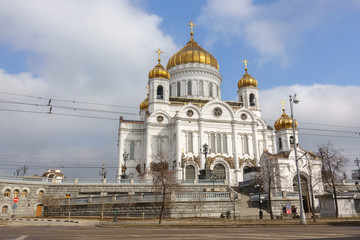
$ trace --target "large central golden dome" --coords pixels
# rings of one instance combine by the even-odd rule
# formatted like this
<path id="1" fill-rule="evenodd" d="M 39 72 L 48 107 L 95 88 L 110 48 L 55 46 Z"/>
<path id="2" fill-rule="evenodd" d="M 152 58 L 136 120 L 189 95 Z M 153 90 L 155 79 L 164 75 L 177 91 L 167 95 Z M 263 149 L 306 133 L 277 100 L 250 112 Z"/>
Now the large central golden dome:
<path id="1" fill-rule="evenodd" d="M 201 63 L 213 66 L 217 69 L 219 69 L 219 66 L 217 61 L 214 56 L 205 50 L 200 46 L 198 44 L 193 38 L 191 34 L 191 38 L 189 42 L 180 50 L 172 56 L 169 60 L 167 64 L 167 70 L 177 65 L 183 64 L 186 63 Z"/>

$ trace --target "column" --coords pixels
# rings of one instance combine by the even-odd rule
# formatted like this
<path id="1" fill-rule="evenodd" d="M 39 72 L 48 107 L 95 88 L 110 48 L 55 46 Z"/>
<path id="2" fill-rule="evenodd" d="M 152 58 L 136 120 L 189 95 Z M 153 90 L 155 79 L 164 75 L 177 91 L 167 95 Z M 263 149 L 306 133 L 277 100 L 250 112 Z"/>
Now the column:
<path id="1" fill-rule="evenodd" d="M 255 121 L 252 125 L 253 139 L 253 147 L 255 159 L 256 165 L 259 166 L 259 154 L 258 147 L 257 130 L 257 124 Z"/>

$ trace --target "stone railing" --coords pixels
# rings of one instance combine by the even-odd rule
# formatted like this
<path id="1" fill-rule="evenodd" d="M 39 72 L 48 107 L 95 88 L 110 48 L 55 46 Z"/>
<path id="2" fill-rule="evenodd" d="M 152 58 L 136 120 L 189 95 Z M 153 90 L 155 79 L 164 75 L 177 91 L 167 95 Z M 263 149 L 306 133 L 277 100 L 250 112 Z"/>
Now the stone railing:
<path id="1" fill-rule="evenodd" d="M 46 184 L 62 184 L 67 185 L 88 184 L 105 184 L 109 185 L 113 184 L 130 185 L 153 185 L 153 181 L 150 179 L 141 180 L 127 179 L 99 179 L 79 178 L 69 179 L 71 178 L 58 179 L 54 178 L 34 177 L 7 176 L 0 176 L 0 182 L 13 182 L 32 183 L 36 182 Z M 213 181 L 209 179 L 201 179 L 199 180 L 196 179 L 192 180 L 178 180 L 177 183 L 183 185 L 226 185 L 228 181 L 224 180 L 217 180 Z"/>
<path id="2" fill-rule="evenodd" d="M 135 195 L 119 195 L 97 196 L 81 197 L 52 199 L 53 205 L 75 205 L 98 204 L 109 204 L 124 203 L 147 202 L 160 202 L 162 198 L 162 194 L 139 194 Z M 172 195 L 168 195 L 169 199 L 171 197 L 173 201 L 227 201 L 231 200 L 231 196 L 229 192 L 202 192 L 198 193 L 194 192 L 180 192 Z"/>

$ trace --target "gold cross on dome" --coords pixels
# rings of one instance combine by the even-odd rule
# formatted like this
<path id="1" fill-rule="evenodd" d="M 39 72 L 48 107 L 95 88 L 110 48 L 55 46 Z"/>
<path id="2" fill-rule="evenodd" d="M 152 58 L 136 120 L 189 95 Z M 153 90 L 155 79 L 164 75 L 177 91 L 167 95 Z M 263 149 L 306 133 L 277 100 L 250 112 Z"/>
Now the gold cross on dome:
<path id="1" fill-rule="evenodd" d="M 283 99 L 281 102 L 283 111 L 285 111 L 285 101 Z"/>
<path id="2" fill-rule="evenodd" d="M 246 58 L 244 61 L 242 61 L 245 65 L 245 71 L 247 71 L 247 66 L 248 62 Z"/>
<path id="3" fill-rule="evenodd" d="M 190 25 L 191 29 L 191 37 L 192 37 L 194 33 L 193 32 L 193 27 L 197 25 L 196 24 L 195 25 L 191 19 L 191 22 L 187 24 Z"/>
<path id="4" fill-rule="evenodd" d="M 159 64 L 161 60 L 160 56 L 162 55 L 160 54 L 164 52 L 160 50 L 160 48 L 156 51 L 154 52 L 158 53 L 158 60 Z"/>

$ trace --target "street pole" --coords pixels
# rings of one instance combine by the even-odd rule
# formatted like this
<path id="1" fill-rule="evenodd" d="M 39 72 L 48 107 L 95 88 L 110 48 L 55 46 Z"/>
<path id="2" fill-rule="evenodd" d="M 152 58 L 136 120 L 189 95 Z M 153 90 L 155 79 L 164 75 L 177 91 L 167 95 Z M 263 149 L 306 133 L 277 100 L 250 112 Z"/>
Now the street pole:
<path id="1" fill-rule="evenodd" d="M 296 168 L 298 187 L 299 196 L 300 208 L 300 224 L 306 224 L 306 218 L 305 214 L 304 209 L 302 198 L 301 180 L 300 179 L 299 168 L 298 164 L 297 151 L 296 137 L 295 130 L 295 126 L 293 114 L 293 103 L 298 103 L 298 100 L 296 99 L 296 95 L 295 93 L 292 97 L 291 94 L 289 97 L 291 113 L 292 125 L 293 134 L 294 148 L 295 158 Z"/>

